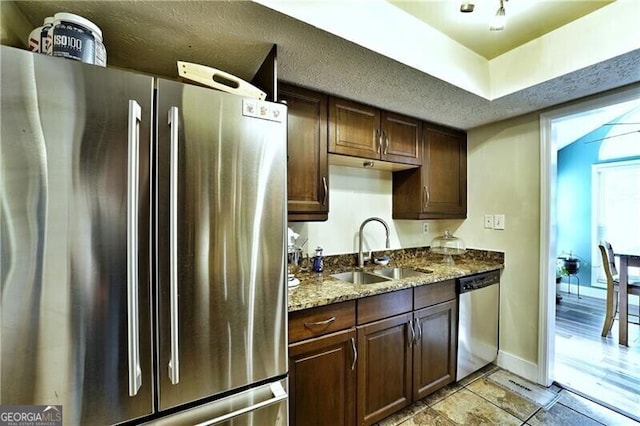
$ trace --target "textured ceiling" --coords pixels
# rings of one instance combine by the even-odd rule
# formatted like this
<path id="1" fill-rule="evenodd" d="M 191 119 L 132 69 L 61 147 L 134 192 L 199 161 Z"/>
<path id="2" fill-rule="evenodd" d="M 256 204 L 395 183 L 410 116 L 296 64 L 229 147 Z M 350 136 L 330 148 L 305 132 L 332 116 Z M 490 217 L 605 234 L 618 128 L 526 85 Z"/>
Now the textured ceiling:
<path id="1" fill-rule="evenodd" d="M 490 101 L 341 38 L 252 2 L 240 1 L 163 1 L 159 2 L 145 1 L 21 1 L 16 4 L 34 26 L 40 25 L 44 18 L 60 11 L 76 13 L 93 21 L 102 29 L 110 65 L 176 78 L 176 60 L 182 60 L 204 64 L 224 70 L 247 80 L 251 79 L 273 44 L 278 45 L 278 77 L 285 81 L 363 102 L 449 126 L 465 129 L 534 111 L 575 99 L 640 81 L 640 49 L 495 100 Z"/>

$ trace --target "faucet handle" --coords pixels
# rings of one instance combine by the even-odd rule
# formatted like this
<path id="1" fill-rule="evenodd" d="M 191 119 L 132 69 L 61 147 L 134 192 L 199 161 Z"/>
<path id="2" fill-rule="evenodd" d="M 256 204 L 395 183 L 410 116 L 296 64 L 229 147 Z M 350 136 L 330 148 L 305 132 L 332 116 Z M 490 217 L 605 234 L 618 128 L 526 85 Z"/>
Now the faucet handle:
<path id="1" fill-rule="evenodd" d="M 371 261 L 372 257 L 372 252 L 371 249 L 368 253 L 368 255 L 363 255 L 363 263 L 366 263 Z"/>

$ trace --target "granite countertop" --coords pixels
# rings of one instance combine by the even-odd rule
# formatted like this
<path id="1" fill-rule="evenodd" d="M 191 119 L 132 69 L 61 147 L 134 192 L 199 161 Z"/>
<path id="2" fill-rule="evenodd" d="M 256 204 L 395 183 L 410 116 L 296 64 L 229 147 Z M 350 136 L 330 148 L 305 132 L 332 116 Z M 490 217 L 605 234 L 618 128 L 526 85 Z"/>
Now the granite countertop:
<path id="1" fill-rule="evenodd" d="M 388 265 L 383 266 L 367 263 L 364 270 L 370 271 L 387 267 L 401 267 L 429 273 L 424 275 L 409 277 L 403 279 L 386 281 L 379 283 L 357 285 L 331 277 L 330 275 L 356 269 L 357 255 L 350 254 L 346 255 L 328 256 L 324 259 L 324 272 L 320 275 L 310 272 L 299 272 L 295 275 L 300 281 L 299 286 L 288 289 L 288 308 L 289 312 L 341 302 L 412 287 L 416 287 L 446 280 L 488 271 L 502 269 L 504 264 L 504 253 L 491 251 L 469 249 L 464 255 L 454 257 L 455 265 L 448 265 L 442 262 L 442 255 L 437 255 L 429 251 L 428 247 L 387 251 L 374 254 L 391 256 L 391 260 Z"/>

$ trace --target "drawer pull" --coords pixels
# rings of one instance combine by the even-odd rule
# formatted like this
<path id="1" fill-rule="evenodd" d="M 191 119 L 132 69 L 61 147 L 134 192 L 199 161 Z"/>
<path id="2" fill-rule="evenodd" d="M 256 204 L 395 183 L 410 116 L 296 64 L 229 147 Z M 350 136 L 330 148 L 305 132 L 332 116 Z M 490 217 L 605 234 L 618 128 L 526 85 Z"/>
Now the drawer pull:
<path id="1" fill-rule="evenodd" d="M 325 327 L 327 326 L 336 320 L 335 316 L 323 321 L 313 322 L 305 322 L 304 325 L 306 328 L 319 327 Z"/>

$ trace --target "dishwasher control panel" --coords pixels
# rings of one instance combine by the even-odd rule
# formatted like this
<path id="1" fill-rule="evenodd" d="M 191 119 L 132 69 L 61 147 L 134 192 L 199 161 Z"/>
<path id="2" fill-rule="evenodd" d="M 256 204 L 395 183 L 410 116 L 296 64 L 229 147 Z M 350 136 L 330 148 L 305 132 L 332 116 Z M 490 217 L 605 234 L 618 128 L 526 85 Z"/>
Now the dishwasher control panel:
<path id="1" fill-rule="evenodd" d="M 500 270 L 496 270 L 469 276 L 463 277 L 458 279 L 458 283 L 457 288 L 459 294 L 478 289 L 491 285 L 499 283 L 500 279 Z"/>

